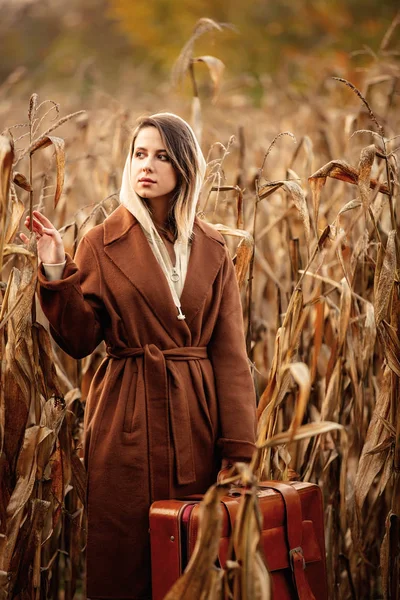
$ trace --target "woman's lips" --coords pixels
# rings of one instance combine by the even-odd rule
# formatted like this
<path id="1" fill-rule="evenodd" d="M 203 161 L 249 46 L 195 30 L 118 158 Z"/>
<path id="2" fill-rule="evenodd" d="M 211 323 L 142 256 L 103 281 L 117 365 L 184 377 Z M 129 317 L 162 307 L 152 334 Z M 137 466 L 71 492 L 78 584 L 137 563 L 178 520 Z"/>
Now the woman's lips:
<path id="1" fill-rule="evenodd" d="M 146 178 L 141 178 L 139 181 L 139 183 L 146 184 L 156 183 L 156 182 L 150 179 Z"/>

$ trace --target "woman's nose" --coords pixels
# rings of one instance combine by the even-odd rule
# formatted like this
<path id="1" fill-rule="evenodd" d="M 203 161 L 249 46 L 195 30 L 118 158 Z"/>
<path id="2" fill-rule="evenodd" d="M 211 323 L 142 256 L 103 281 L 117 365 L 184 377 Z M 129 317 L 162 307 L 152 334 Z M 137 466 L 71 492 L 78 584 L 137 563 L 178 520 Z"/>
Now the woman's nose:
<path id="1" fill-rule="evenodd" d="M 143 164 L 142 162 L 142 167 L 143 171 L 148 171 L 152 170 L 152 162 L 151 157 L 147 157 L 146 159 L 145 157 Z"/>

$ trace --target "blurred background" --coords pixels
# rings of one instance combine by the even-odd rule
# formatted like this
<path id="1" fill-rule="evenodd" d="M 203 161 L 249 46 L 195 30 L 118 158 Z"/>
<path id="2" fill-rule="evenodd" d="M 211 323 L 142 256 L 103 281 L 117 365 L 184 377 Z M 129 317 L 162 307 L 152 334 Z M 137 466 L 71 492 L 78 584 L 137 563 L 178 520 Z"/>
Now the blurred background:
<path id="1" fill-rule="evenodd" d="M 17 68 L 25 69 L 24 81 L 30 86 L 52 85 L 58 90 L 77 91 L 85 98 L 96 85 L 117 96 L 121 88 L 129 88 L 133 96 L 138 93 L 153 92 L 158 84 L 168 79 L 171 67 L 200 17 L 208 17 L 222 23 L 231 24 L 221 33 L 211 33 L 198 40 L 198 54 L 208 53 L 217 56 L 227 65 L 226 86 L 233 85 L 232 79 L 241 76 L 242 87 L 256 103 L 260 100 L 266 76 L 282 82 L 287 78 L 300 88 L 309 84 L 309 77 L 321 76 L 326 73 L 343 74 L 349 70 L 360 70 L 376 50 L 398 7 L 398 0 L 230 0 L 134 0 L 1 0 L 0 45 L 1 49 L 0 80 L 4 82 Z"/>

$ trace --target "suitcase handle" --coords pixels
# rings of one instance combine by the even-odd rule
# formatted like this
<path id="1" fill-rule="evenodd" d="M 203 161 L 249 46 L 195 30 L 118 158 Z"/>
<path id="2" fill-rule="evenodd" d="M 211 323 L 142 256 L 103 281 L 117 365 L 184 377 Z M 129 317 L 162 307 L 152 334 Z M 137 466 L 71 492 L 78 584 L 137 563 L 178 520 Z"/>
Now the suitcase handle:
<path id="1" fill-rule="evenodd" d="M 315 597 L 305 576 L 305 560 L 302 548 L 302 513 L 300 497 L 296 489 L 290 485 L 282 482 L 272 482 L 261 482 L 259 486 L 273 489 L 281 494 L 285 506 L 287 526 L 287 536 L 289 548 L 289 560 L 292 572 L 294 584 L 296 588 L 299 600 L 315 600 Z"/>

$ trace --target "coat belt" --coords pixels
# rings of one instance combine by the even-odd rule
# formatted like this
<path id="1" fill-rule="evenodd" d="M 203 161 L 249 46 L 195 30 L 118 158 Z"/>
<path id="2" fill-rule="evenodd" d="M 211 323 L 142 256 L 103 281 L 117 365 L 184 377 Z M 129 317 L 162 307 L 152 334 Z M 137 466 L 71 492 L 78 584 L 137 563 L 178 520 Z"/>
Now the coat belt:
<path id="1" fill-rule="evenodd" d="M 146 400 L 149 452 L 150 489 L 152 501 L 170 498 L 171 492 L 171 476 L 170 472 L 171 458 L 170 425 L 172 433 L 178 484 L 183 485 L 194 483 L 196 478 L 189 407 L 186 394 L 185 383 L 182 379 L 180 371 L 172 364 L 177 361 L 201 360 L 208 359 L 207 347 L 180 347 L 162 350 L 152 343 L 143 347 L 135 348 L 117 348 L 107 347 L 107 355 L 112 358 L 119 359 L 135 358 L 138 363 L 138 388 L 142 383 L 139 379 L 143 377 Z"/>

